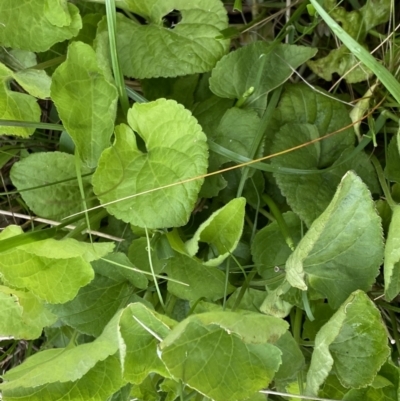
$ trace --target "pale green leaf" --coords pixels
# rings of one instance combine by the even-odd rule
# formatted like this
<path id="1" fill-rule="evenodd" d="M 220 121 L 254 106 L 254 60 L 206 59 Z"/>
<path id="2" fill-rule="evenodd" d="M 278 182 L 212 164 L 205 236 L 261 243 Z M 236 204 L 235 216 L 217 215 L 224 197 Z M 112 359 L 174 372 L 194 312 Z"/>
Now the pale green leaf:
<path id="1" fill-rule="evenodd" d="M 52 349 L 43 351 L 35 354 L 29 358 L 22 364 L 9 371 L 3 376 L 6 383 L 2 384 L 3 391 L 13 390 L 22 387 L 29 388 L 57 382 L 63 383 L 74 382 L 82 377 L 89 372 L 99 361 L 103 361 L 117 352 L 120 347 L 123 347 L 123 341 L 120 335 L 119 328 L 119 322 L 122 310 L 112 318 L 100 336 L 92 342 L 69 348 Z"/>
<path id="2" fill-rule="evenodd" d="M 39 299 L 29 292 L 17 291 L 0 285 L 0 337 L 11 337 L 17 339 L 35 339 L 41 336 L 44 326 L 48 326 L 54 323 L 58 318 L 47 310 Z"/>
<path id="3" fill-rule="evenodd" d="M 268 93 L 282 84 L 292 75 L 294 70 L 316 54 L 317 49 L 302 46 L 283 44 L 276 45 L 271 45 L 263 41 L 257 41 L 228 54 L 221 59 L 213 70 L 210 80 L 210 89 L 218 96 L 224 98 L 239 99 L 251 88 L 255 89 L 245 103 L 245 107 L 254 108 L 259 113 L 266 108 L 267 97 Z"/>
<path id="4" fill-rule="evenodd" d="M 124 311 L 120 321 L 121 333 L 126 345 L 126 357 L 124 363 L 124 375 L 125 379 L 133 383 L 139 384 L 152 372 L 160 374 L 166 377 L 170 376 L 163 362 L 159 357 L 157 348 L 160 340 L 166 337 L 172 328 L 176 325 L 175 321 L 148 308 L 139 302 L 131 305 Z"/>
<path id="5" fill-rule="evenodd" d="M 195 301 L 203 297 L 214 301 L 220 299 L 225 295 L 234 291 L 234 287 L 228 283 L 226 290 L 226 278 L 225 273 L 214 267 L 207 266 L 198 261 L 180 253 L 173 258 L 168 260 L 166 270 L 169 277 L 179 281 L 188 285 L 180 284 L 172 281 L 168 281 L 168 291 L 180 298 L 188 300 Z"/>
<path id="6" fill-rule="evenodd" d="M 246 344 L 235 334 L 230 334 L 225 330 L 214 325 L 206 326 L 197 321 L 191 321 L 176 339 L 173 331 L 161 344 L 161 358 L 174 378 L 183 380 L 188 386 L 217 401 L 240 400 L 251 396 L 257 391 L 268 386 L 281 363 L 280 352 L 274 345 L 268 343 L 262 344 Z M 170 335 L 174 341 L 169 341 Z"/>
<path id="7" fill-rule="evenodd" d="M 24 233 L 21 227 L 16 225 L 9 225 L 0 232 L 0 240 L 4 240 Z"/>
<path id="8" fill-rule="evenodd" d="M 13 78 L 31 95 L 41 99 L 45 99 L 50 97 L 50 93 L 51 79 L 44 70 L 27 69 L 14 73 Z"/>
<path id="9" fill-rule="evenodd" d="M 98 362 L 85 374 L 77 380 L 65 382 L 52 381 L 47 384 L 39 385 L 32 384 L 28 386 L 21 386 L 10 389 L 6 385 L 3 391 L 3 401 L 60 401 L 104 401 L 121 387 L 123 386 L 124 382 L 122 378 L 120 362 L 116 356 L 110 356 L 103 361 Z M 76 365 L 71 365 L 71 370 L 74 370 Z"/>
<path id="10" fill-rule="evenodd" d="M 116 39 L 119 58 L 124 75 L 137 78 L 173 77 L 210 71 L 221 57 L 228 51 L 229 41 L 216 39 L 220 32 L 227 27 L 227 17 L 225 8 L 219 0 L 202 0 L 199 4 L 198 0 L 149 0 L 145 2 L 139 2 L 132 0 L 118 1 L 119 6 L 128 8 L 129 10 L 145 19 L 147 23 L 142 25 L 117 12 L 117 32 Z M 164 26 L 164 17 L 173 10 L 178 10 L 182 16 L 181 22 L 172 27 Z M 106 21 L 104 19 L 99 26 L 97 42 L 107 42 L 108 38 Z"/>
<path id="11" fill-rule="evenodd" d="M 196 255 L 199 249 L 199 242 L 207 243 L 215 253 L 215 257 L 203 263 L 207 266 L 218 266 L 234 251 L 237 246 L 243 231 L 244 217 L 246 201 L 244 198 L 238 198 L 231 201 L 215 212 L 203 223 L 199 227 L 192 239 L 186 242 L 185 246 L 190 256 Z"/>
<path id="12" fill-rule="evenodd" d="M 307 381 L 306 394 L 316 396 L 319 388 L 325 380 L 331 370 L 335 372 L 343 386 L 354 388 L 364 387 L 371 384 L 379 370 L 390 354 L 390 350 L 387 344 L 387 338 L 386 329 L 381 319 L 380 313 L 368 296 L 362 291 L 353 292 L 328 322 L 321 329 L 315 338 L 315 346 L 311 361 L 310 369 L 307 374 Z"/>
<path id="13" fill-rule="evenodd" d="M 328 81 L 332 81 L 332 76 L 336 73 L 341 76 L 343 76 L 347 83 L 358 83 L 367 80 L 373 76 L 372 71 L 362 64 L 360 64 L 358 58 L 351 53 L 343 44 L 339 48 L 331 50 L 327 56 L 314 61 L 312 60 L 307 63 L 311 70 L 320 77 Z"/>
<path id="14" fill-rule="evenodd" d="M 103 71 L 98 64 L 95 53 L 91 46 L 80 42 L 74 42 L 69 45 L 66 61 L 57 68 L 52 77 L 51 94 L 63 124 L 73 140 L 81 158 L 85 165 L 90 168 L 95 168 L 102 151 L 110 145 L 110 139 L 113 132 L 118 97 L 117 88 L 105 78 Z"/>
<path id="15" fill-rule="evenodd" d="M 110 252 L 115 244 L 107 243 L 88 244 L 71 239 L 59 241 L 52 239 L 47 239 L 18 247 L 2 253 L 0 261 L 0 272 L 2 279 L 7 285 L 21 289 L 27 289 L 39 298 L 51 303 L 61 303 L 69 301 L 75 297 L 80 288 L 88 284 L 95 276 L 89 262 Z"/>
<path id="16" fill-rule="evenodd" d="M 1 2 L 0 7 L 0 43 L 2 46 L 9 47 L 37 52 L 42 52 L 47 50 L 55 43 L 64 41 L 71 38 L 76 35 L 81 28 L 82 24 L 78 8 L 65 0 L 19 0 L 17 8 L 8 1 Z"/>
<path id="17" fill-rule="evenodd" d="M 268 291 L 267 295 L 264 300 L 264 301 L 260 307 L 260 311 L 267 314 L 277 317 L 282 318 L 286 317 L 290 312 L 295 303 L 287 295 L 289 294 L 295 297 L 300 291 L 297 289 L 292 287 L 286 279 L 282 281 L 280 278 L 278 287 Z"/>
<path id="18" fill-rule="evenodd" d="M 390 224 L 385 247 L 384 255 L 385 257 L 384 264 L 385 297 L 389 302 L 400 293 L 400 221 L 400 206 L 396 205 L 393 210 L 392 218 Z"/>
<path id="19" fill-rule="evenodd" d="M 355 157 L 345 163 L 341 164 L 354 148 L 355 134 L 352 128 L 342 129 L 353 124 L 344 105 L 333 99 L 315 91 L 305 85 L 292 85 L 287 87 L 279 105 L 276 115 L 279 121 L 280 129 L 276 132 L 271 149 L 266 149 L 267 153 L 276 153 L 319 139 L 327 134 L 336 133 L 330 137 L 276 157 L 272 159 L 271 164 L 275 167 L 286 167 L 299 169 L 320 170 L 337 165 L 339 166 L 324 173 L 308 174 L 287 174 L 273 173 L 276 181 L 291 208 L 309 226 L 322 212 L 326 208 L 333 196 L 342 176 L 349 170 L 355 170 L 368 185 L 373 192 L 379 192 L 375 171 L 365 153 L 361 152 Z"/>
<path id="20" fill-rule="evenodd" d="M 13 72 L 0 62 L 0 119 L 8 120 L 29 121 L 40 121 L 41 110 L 35 98 L 25 93 L 15 92 L 10 90 L 8 81 L 14 78 Z M 23 137 L 29 137 L 35 130 L 34 128 L 24 127 L 0 126 L 0 135 L 11 135 Z M 1 35 L 1 20 L 0 22 L 0 37 Z M 1 19 L 1 10 L 0 12 L 0 21 Z"/>
<path id="21" fill-rule="evenodd" d="M 369 290 L 379 272 L 379 268 L 383 257 L 383 235 L 380 219 L 376 212 L 371 196 L 365 184 L 352 172 L 348 172 L 342 180 L 333 199 L 325 211 L 314 222 L 286 263 L 286 277 L 292 286 L 305 290 L 309 286 L 328 299 L 329 304 L 336 309 L 355 289 Z"/>
<path id="22" fill-rule="evenodd" d="M 50 238 L 45 240 L 35 242 L 20 246 L 19 248 L 29 253 L 42 257 L 57 259 L 68 259 L 72 257 L 80 257 L 87 262 L 91 262 L 100 258 L 113 251 L 115 244 L 111 242 L 91 243 L 82 242 L 69 238 L 60 241 Z"/>
<path id="23" fill-rule="evenodd" d="M 143 104 L 136 104 L 128 111 L 128 121 L 131 128 L 123 124 L 117 127 L 115 132 L 116 140 L 114 145 L 103 152 L 93 179 L 94 190 L 102 204 L 114 202 L 106 207 L 109 212 L 124 221 L 141 227 L 156 228 L 181 226 L 187 223 L 196 201 L 203 179 L 197 179 L 180 185 L 179 182 L 200 176 L 206 172 L 208 155 L 205 135 L 190 112 L 172 100 L 160 99 L 156 101 Z M 146 145 L 147 153 L 139 150 L 133 130 L 138 133 Z M 118 199 L 146 192 L 150 192 L 122 201 Z M 158 188 L 172 184 L 172 186 L 158 191 Z"/>
<path id="24" fill-rule="evenodd" d="M 10 173 L 11 180 L 15 186 L 20 192 L 23 199 L 31 210 L 38 216 L 51 219 L 58 220 L 83 210 L 82 201 L 78 185 L 77 179 L 70 179 L 76 177 L 76 171 L 74 161 L 74 156 L 66 153 L 58 152 L 41 152 L 37 153 L 33 153 L 17 162 L 13 166 Z M 82 177 L 82 181 L 88 207 L 95 206 L 95 201 L 89 197 L 93 197 L 90 177 Z M 81 169 L 82 174 L 87 174 L 90 170 L 84 167 Z M 25 191 L 22 190 L 39 186 L 43 187 Z M 64 182 L 58 181 L 69 180 Z"/>

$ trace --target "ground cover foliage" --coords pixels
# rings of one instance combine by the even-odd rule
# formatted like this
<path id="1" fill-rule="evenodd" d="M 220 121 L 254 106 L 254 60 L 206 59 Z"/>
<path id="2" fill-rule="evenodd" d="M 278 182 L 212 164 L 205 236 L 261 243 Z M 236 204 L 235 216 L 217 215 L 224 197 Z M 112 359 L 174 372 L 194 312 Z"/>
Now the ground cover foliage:
<path id="1" fill-rule="evenodd" d="M 399 337 L 400 249 L 400 177 L 399 119 L 400 85 L 397 80 L 400 52 L 396 29 L 400 14 L 391 0 L 358 1 L 300 1 L 290 5 L 267 1 L 173 0 L 132 1 L 0 0 L 0 165 L 1 169 L 0 296 L 0 391 L 2 400 L 146 401 L 183 400 L 249 401 L 306 399 L 391 401 L 400 399 Z"/>

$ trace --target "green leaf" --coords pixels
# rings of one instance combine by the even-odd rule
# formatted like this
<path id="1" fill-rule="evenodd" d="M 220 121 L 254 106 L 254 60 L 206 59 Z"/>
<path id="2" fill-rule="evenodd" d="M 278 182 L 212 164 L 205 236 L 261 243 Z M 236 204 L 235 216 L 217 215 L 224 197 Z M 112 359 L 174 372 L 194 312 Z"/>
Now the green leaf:
<path id="1" fill-rule="evenodd" d="M 292 286 L 305 290 L 309 286 L 328 299 L 329 304 L 336 310 L 355 289 L 369 290 L 375 278 L 379 273 L 379 269 L 383 256 L 383 235 L 380 219 L 376 212 L 371 196 L 365 184 L 352 172 L 348 172 L 343 178 L 332 201 L 320 217 L 315 220 L 286 263 L 286 278 Z"/>
<path id="2" fill-rule="evenodd" d="M 195 389 L 206 396 L 217 401 L 240 400 L 251 396 L 257 391 L 268 386 L 280 364 L 280 351 L 273 345 L 268 343 L 262 344 L 246 344 L 237 336 L 215 325 L 204 325 L 197 321 L 190 321 L 177 337 L 174 332 L 179 329 L 179 324 L 160 345 L 161 353 L 161 358 L 174 378 L 182 380 L 190 387 Z"/>
<path id="3" fill-rule="evenodd" d="M 0 62 L 0 119 L 8 120 L 29 121 L 40 121 L 41 110 L 35 98 L 24 93 L 10 91 L 8 81 L 14 78 L 13 72 Z M 34 128 L 26 127 L 9 127 L 1 126 L 0 131 L 1 135 L 11 135 L 23 137 L 29 137 L 35 130 Z M 0 22 L 0 37 L 1 35 L 1 20 Z"/>
<path id="4" fill-rule="evenodd" d="M 161 340 L 166 337 L 170 331 L 176 324 L 176 322 L 164 315 L 159 314 L 140 303 L 135 303 L 126 308 L 121 317 L 120 325 L 121 329 L 121 333 L 126 345 L 126 357 L 124 363 L 124 378 L 130 382 L 139 384 L 151 373 L 158 373 L 165 377 L 171 377 L 159 356 L 157 347 Z"/>
<path id="5" fill-rule="evenodd" d="M 167 342 L 172 343 L 186 330 L 186 326 L 193 322 L 200 322 L 206 326 L 215 325 L 226 330 L 229 334 L 234 333 L 245 343 L 250 344 L 261 344 L 270 343 L 274 344 L 288 331 L 288 323 L 281 319 L 272 316 L 268 316 L 258 313 L 245 311 L 237 312 L 217 310 L 213 311 L 192 315 L 180 323 L 169 336 Z"/>
<path id="6" fill-rule="evenodd" d="M 214 95 L 211 95 L 205 99 L 198 102 L 193 108 L 193 115 L 198 121 L 201 126 L 208 137 L 212 137 L 215 133 L 223 117 L 228 110 L 232 108 L 233 104 L 233 101 L 229 99 L 225 99 L 218 97 Z"/>
<path id="7" fill-rule="evenodd" d="M 78 380 L 59 383 L 53 381 L 48 384 L 40 385 L 21 386 L 17 388 L 8 389 L 6 385 L 3 394 L 3 400 L 6 401 L 68 401 L 72 400 L 77 401 L 104 401 L 124 384 L 122 378 L 120 362 L 116 356 L 110 356 L 105 360 L 99 362 Z M 71 364 L 71 370 L 76 368 Z"/>
<path id="8" fill-rule="evenodd" d="M 354 388 L 364 387 L 372 383 L 377 373 L 390 354 L 390 350 L 387 344 L 387 336 L 385 327 L 381 319 L 379 311 L 365 293 L 361 291 L 356 291 L 349 296 L 339 309 L 317 334 L 315 341 L 315 346 L 311 361 L 310 369 L 307 374 L 307 381 L 306 394 L 316 396 L 319 388 L 325 380 L 332 369 L 336 374 L 343 386 Z"/>
<path id="9" fill-rule="evenodd" d="M 327 323 L 335 311 L 326 303 L 315 303 L 313 307 L 312 311 L 314 319 L 313 321 L 309 320 L 307 316 L 303 326 L 302 338 L 307 340 L 314 341 L 317 334 L 323 325 Z"/>
<path id="10" fill-rule="evenodd" d="M 0 273 L 5 284 L 16 288 L 29 290 L 37 297 L 49 303 L 64 303 L 74 298 L 81 287 L 86 285 L 93 279 L 94 274 L 89 262 L 110 252 L 115 244 L 111 243 L 100 243 L 92 244 L 80 242 L 70 239 L 59 241 L 52 239 L 47 239 L 18 247 L 2 253 L 0 261 Z"/>
<path id="11" fill-rule="evenodd" d="M 251 250 L 254 262 L 256 265 L 259 275 L 265 279 L 275 279 L 279 274 L 279 270 L 283 268 L 288 258 L 292 252 L 287 244 L 283 235 L 276 221 L 259 230 L 251 244 Z M 301 223 L 298 217 L 292 212 L 283 213 L 283 217 L 295 244 L 299 242 L 301 238 Z"/>
<path id="12" fill-rule="evenodd" d="M 252 288 L 248 288 L 245 293 L 237 307 L 238 309 L 247 310 L 255 312 L 260 312 L 260 307 L 266 296 L 266 292 L 258 290 Z M 232 308 L 235 304 L 237 297 L 240 295 L 241 287 L 239 287 L 231 295 L 226 303 L 226 308 Z"/>
<path id="13" fill-rule="evenodd" d="M 133 289 L 128 282 L 115 279 L 96 274 L 93 280 L 87 285 L 80 289 L 74 300 L 58 305 L 50 305 L 49 309 L 60 318 L 62 322 L 74 328 L 80 332 L 96 337 L 100 335 L 106 325 L 118 310 L 127 305 L 133 293 Z"/>
<path id="14" fill-rule="evenodd" d="M 223 116 L 216 130 L 209 137 L 211 140 L 227 149 L 244 156 L 249 156 L 252 143 L 257 135 L 260 123 L 260 119 L 255 111 L 234 107 L 227 110 Z M 225 157 L 222 157 L 218 155 L 219 165 L 232 161 Z M 258 157 L 262 156 L 261 152 Z"/>
<path id="15" fill-rule="evenodd" d="M 181 226 L 187 223 L 196 201 L 203 179 L 198 179 L 182 184 L 174 185 L 182 181 L 194 178 L 205 174 L 207 166 L 207 153 L 206 138 L 196 121 L 189 112 L 172 100 L 159 99 L 145 104 L 136 104 L 129 110 L 128 117 L 129 127 L 123 124 L 117 127 L 115 132 L 116 140 L 114 145 L 103 152 L 99 165 L 93 177 L 94 190 L 102 204 L 116 202 L 106 206 L 108 212 L 125 221 L 141 227 L 156 228 Z M 147 153 L 139 150 L 133 130 L 138 133 L 146 145 Z M 118 202 L 119 199 L 146 192 L 150 192 Z M 157 189 L 168 185 L 173 186 L 161 190 Z"/>
<path id="16" fill-rule="evenodd" d="M 99 157 L 103 150 L 109 146 L 115 120 L 118 96 L 117 88 L 105 78 L 103 71 L 98 64 L 94 50 L 88 45 L 81 42 L 74 42 L 69 45 L 66 61 L 57 68 L 53 75 L 51 90 L 51 95 L 64 126 L 73 140 L 82 160 L 87 167 L 92 168 L 96 167 Z"/>
<path id="17" fill-rule="evenodd" d="M 220 299 L 225 295 L 233 292 L 235 288 L 228 283 L 226 290 L 226 278 L 225 273 L 214 267 L 210 267 L 205 265 L 200 262 L 185 255 L 178 254 L 173 258 L 168 260 L 166 270 L 169 277 L 179 281 L 188 285 L 180 284 L 172 281 L 168 281 L 168 291 L 180 298 L 192 301 L 196 301 L 203 297 L 214 301 Z"/>
<path id="18" fill-rule="evenodd" d="M 50 93 L 51 79 L 44 70 L 27 69 L 14 73 L 13 78 L 31 95 L 41 99 L 45 99 L 50 97 Z"/>
<path id="19" fill-rule="evenodd" d="M 28 51 L 17 49 L 8 49 L 2 48 L 0 51 L 0 61 L 10 68 L 14 71 L 18 71 L 32 67 L 37 64 L 37 58 L 35 53 Z"/>
<path id="20" fill-rule="evenodd" d="M 131 245 L 129 248 L 128 255 L 129 259 L 135 266 L 139 266 L 140 270 L 144 271 L 151 272 L 149 260 L 149 254 L 147 248 L 147 238 L 139 238 L 132 241 Z M 163 270 L 166 265 L 166 260 L 160 260 L 157 256 L 153 249 L 151 253 L 153 269 L 155 274 L 159 274 Z M 150 280 L 151 280 L 151 276 L 147 276 Z"/>
<path id="21" fill-rule="evenodd" d="M 29 292 L 17 291 L 0 285 L 0 337 L 11 337 L 17 339 L 35 339 L 41 336 L 44 326 L 48 326 L 54 323 L 58 318 L 47 310 L 39 299 Z"/>
<path id="22" fill-rule="evenodd" d="M 324 0 L 324 6 L 330 10 L 330 16 L 340 24 L 343 30 L 347 32 L 351 37 L 357 40 L 368 51 L 366 38 L 370 30 L 376 26 L 388 21 L 390 16 L 391 4 L 390 0 L 367 1 L 364 6 L 358 9 L 347 12 L 345 8 L 338 6 L 336 0 Z M 309 61 L 308 64 L 312 71 L 322 78 L 328 81 L 332 81 L 332 75 L 336 73 L 343 77 L 349 83 L 356 83 L 366 80 L 372 76 L 373 72 L 364 65 L 359 63 L 357 58 L 343 43 L 339 48 L 331 50 L 327 56 L 314 61 Z"/>
<path id="23" fill-rule="evenodd" d="M 156 100 L 160 98 L 172 99 L 183 105 L 186 109 L 191 109 L 194 101 L 194 92 L 199 80 L 199 73 L 175 78 L 157 78 L 140 80 L 145 98 L 150 101 Z"/>
<path id="24" fill-rule="evenodd" d="M 268 93 L 282 84 L 291 77 L 294 70 L 316 54 L 317 50 L 309 47 L 283 44 L 275 45 L 270 45 L 263 41 L 257 41 L 228 54 L 221 59 L 213 70 L 210 80 L 210 88 L 218 97 L 233 99 L 240 99 L 250 88 L 254 88 L 254 92 L 250 96 L 245 103 L 245 107 L 253 108 L 260 114 L 266 107 Z"/>
<path id="25" fill-rule="evenodd" d="M 99 23 L 103 17 L 104 14 L 96 13 L 90 13 L 82 16 L 82 27 L 77 36 L 72 40 L 82 42 L 92 46 L 94 41 L 96 37 L 97 29 Z"/>
<path id="26" fill-rule="evenodd" d="M 82 24 L 78 8 L 65 0 L 19 0 L 18 7 L 12 6 L 7 2 L 0 3 L 0 44 L 5 47 L 9 47 L 37 52 L 42 52 L 48 50 L 53 44 L 64 41 L 71 38 L 76 35 L 81 28 Z"/>
<path id="27" fill-rule="evenodd" d="M 385 176 L 389 181 L 400 183 L 400 156 L 399 152 L 397 136 L 393 136 L 389 144 L 387 151 L 387 158 L 385 168 L 384 170 Z"/>
<path id="28" fill-rule="evenodd" d="M 120 252 L 114 252 L 99 260 L 93 262 L 93 267 L 96 273 L 98 273 L 113 280 L 124 281 L 128 281 L 132 285 L 140 289 L 146 289 L 149 281 L 145 275 L 137 271 L 137 268 L 132 264 L 127 256 Z M 140 266 L 140 270 L 144 270 L 142 264 L 137 265 Z"/>
<path id="29" fill-rule="evenodd" d="M 0 233 L 0 240 L 4 240 L 24 233 L 21 227 L 16 225 L 10 225 L 6 227 Z"/>
<path id="30" fill-rule="evenodd" d="M 29 358 L 22 364 L 9 371 L 3 376 L 5 381 L 1 386 L 3 391 L 13 390 L 21 387 L 25 388 L 41 386 L 46 384 L 59 382 L 62 383 L 74 382 L 86 375 L 98 362 L 106 360 L 110 356 L 114 355 L 122 344 L 122 339 L 119 332 L 119 321 L 122 311 L 112 318 L 100 336 L 92 342 L 69 348 L 52 349 L 43 351 L 35 354 Z"/>
<path id="31" fill-rule="evenodd" d="M 74 156 L 60 152 L 41 152 L 31 154 L 13 165 L 10 174 L 11 179 L 15 187 L 20 191 L 23 199 L 31 210 L 38 216 L 55 220 L 59 220 L 72 214 L 80 212 L 83 208 L 77 180 L 71 178 L 76 177 L 76 173 L 74 161 Z M 90 199 L 93 194 L 91 186 L 90 177 L 82 177 L 83 186 L 87 200 L 87 207 L 95 206 L 95 201 Z M 83 167 L 81 172 L 86 175 L 90 170 Z M 39 186 L 43 186 L 40 188 L 24 191 L 26 189 Z M 64 182 L 58 181 L 69 180 Z M 58 183 L 51 185 L 47 184 Z"/>
<path id="32" fill-rule="evenodd" d="M 273 145 L 269 153 L 277 153 L 301 145 L 329 134 L 338 131 L 335 135 L 271 159 L 271 165 L 278 168 L 284 167 L 313 170 L 321 170 L 341 163 L 354 148 L 355 135 L 352 128 L 342 129 L 352 123 L 345 106 L 337 101 L 304 85 L 292 85 L 287 87 L 279 105 L 277 113 L 280 127 L 273 141 Z M 369 186 L 372 191 L 379 191 L 375 172 L 366 154 L 360 152 L 357 157 L 329 171 L 311 175 L 273 173 L 278 185 L 292 209 L 308 226 L 320 215 L 330 202 L 343 175 L 349 170 L 354 169 Z"/>
<path id="33" fill-rule="evenodd" d="M 186 242 L 185 246 L 190 256 L 196 255 L 199 249 L 199 242 L 208 243 L 217 256 L 205 262 L 204 265 L 209 266 L 218 266 L 234 251 L 237 246 L 243 231 L 244 217 L 246 201 L 244 198 L 238 198 L 231 201 L 215 212 L 203 223 L 199 227 L 192 239 Z"/>
<path id="34" fill-rule="evenodd" d="M 126 401 L 130 401 L 134 396 L 137 400 L 156 401 L 161 401 L 162 399 L 162 395 L 158 386 L 158 382 L 160 381 L 160 376 L 157 375 L 147 376 L 147 377 L 142 383 L 137 385 L 133 385 L 130 394 L 130 398 Z M 162 401 L 170 401 L 175 400 L 168 398 Z M 162 389 L 164 381 L 159 385 Z M 171 391 L 170 385 L 167 390 Z M 176 382 L 171 380 L 171 382 Z"/>
<path id="35" fill-rule="evenodd" d="M 274 345 L 279 348 L 282 353 L 282 363 L 278 371 L 275 376 L 275 381 L 283 382 L 287 382 L 291 380 L 295 380 L 298 373 L 303 368 L 305 363 L 305 359 L 301 350 L 298 344 L 293 337 L 289 331 L 288 331 L 278 339 L 278 340 Z"/>
<path id="36" fill-rule="evenodd" d="M 290 312 L 293 306 L 298 303 L 299 295 L 300 291 L 296 288 L 292 287 L 286 279 L 283 280 L 279 279 L 279 284 L 275 289 L 269 290 L 266 297 L 264 301 L 260 307 L 260 311 L 267 314 L 277 317 L 283 318 L 287 316 Z"/>
<path id="37" fill-rule="evenodd" d="M 227 28 L 227 20 L 226 11 L 222 3 L 218 0 L 204 0 L 200 3 L 196 0 L 149 0 L 143 3 L 132 0 L 118 1 L 120 7 L 123 7 L 145 19 L 147 23 L 142 25 L 117 12 L 117 32 L 116 39 L 119 58 L 123 74 L 130 77 L 141 78 L 172 77 L 210 71 L 218 60 L 228 51 L 229 41 L 216 39 L 220 30 Z M 172 27 L 164 26 L 166 22 L 165 18 L 172 10 L 176 10 L 181 13 L 181 21 Z M 102 43 L 108 41 L 107 27 L 105 19 L 99 26 L 97 41 Z"/>
<path id="38" fill-rule="evenodd" d="M 384 254 L 385 257 L 384 264 L 385 298 L 390 301 L 400 293 L 400 229 L 400 206 L 396 205 L 393 210 L 392 218 L 390 223 Z"/>

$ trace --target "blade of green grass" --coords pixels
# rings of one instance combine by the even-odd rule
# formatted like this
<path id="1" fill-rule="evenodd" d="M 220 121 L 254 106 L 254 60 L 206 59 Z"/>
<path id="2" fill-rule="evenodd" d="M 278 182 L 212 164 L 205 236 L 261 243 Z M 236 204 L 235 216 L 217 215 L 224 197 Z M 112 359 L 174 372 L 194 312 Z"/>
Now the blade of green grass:
<path id="1" fill-rule="evenodd" d="M 105 3 L 106 7 L 107 19 L 109 38 L 111 59 L 114 77 L 119 95 L 120 103 L 124 114 L 126 117 L 129 107 L 129 102 L 125 86 L 124 78 L 122 72 L 119 62 L 118 57 L 116 41 L 116 11 L 115 0 L 106 0 Z"/>
<path id="2" fill-rule="evenodd" d="M 1 120 L 0 118 L 0 126 L 8 126 L 21 127 L 38 128 L 51 130 L 60 131 L 64 131 L 65 129 L 62 125 L 58 124 L 45 123 L 37 122 L 22 121 L 16 120 Z"/>

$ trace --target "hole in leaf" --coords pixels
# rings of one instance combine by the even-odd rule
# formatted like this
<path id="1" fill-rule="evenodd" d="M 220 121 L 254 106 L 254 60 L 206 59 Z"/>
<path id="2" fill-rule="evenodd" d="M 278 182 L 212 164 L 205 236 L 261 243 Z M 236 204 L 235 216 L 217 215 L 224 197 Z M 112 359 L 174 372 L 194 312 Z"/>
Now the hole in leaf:
<path id="1" fill-rule="evenodd" d="M 175 9 L 170 12 L 163 17 L 163 24 L 165 28 L 174 29 L 176 25 L 177 25 L 181 22 L 182 18 L 182 15 L 180 11 Z"/>

